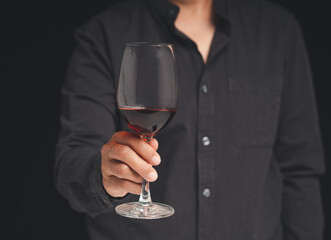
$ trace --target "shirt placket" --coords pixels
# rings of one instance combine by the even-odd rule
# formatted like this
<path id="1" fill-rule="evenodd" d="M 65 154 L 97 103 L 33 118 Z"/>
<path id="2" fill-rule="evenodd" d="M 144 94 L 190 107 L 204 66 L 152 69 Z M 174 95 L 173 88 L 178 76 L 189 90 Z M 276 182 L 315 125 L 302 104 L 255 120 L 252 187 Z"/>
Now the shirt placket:
<path id="1" fill-rule="evenodd" d="M 198 240 L 212 239 L 213 226 L 214 218 L 215 197 L 213 194 L 215 187 L 214 158 L 214 131 L 215 127 L 214 118 L 214 106 L 211 95 L 210 74 L 209 66 L 207 64 L 202 73 L 199 88 L 199 93 L 198 97 L 199 109 L 198 138 Z"/>

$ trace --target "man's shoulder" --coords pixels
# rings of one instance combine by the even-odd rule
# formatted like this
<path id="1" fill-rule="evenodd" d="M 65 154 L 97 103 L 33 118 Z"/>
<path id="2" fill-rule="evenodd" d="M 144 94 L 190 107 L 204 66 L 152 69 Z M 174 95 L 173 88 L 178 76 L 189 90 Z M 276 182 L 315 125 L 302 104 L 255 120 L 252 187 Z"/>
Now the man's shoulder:
<path id="1" fill-rule="evenodd" d="M 144 0 L 120 0 L 115 3 L 111 4 L 108 8 L 96 14 L 89 19 L 78 28 L 83 29 L 92 29 L 96 27 L 107 28 L 107 29 L 118 28 L 124 29 L 128 24 L 138 18 L 143 14 L 146 14 L 147 9 L 146 4 Z"/>
<path id="2" fill-rule="evenodd" d="M 280 16 L 283 17 L 293 17 L 293 14 L 286 9 L 280 5 L 273 2 L 269 0 L 229 0 L 229 4 L 236 8 L 246 12 L 246 13 L 251 14 L 255 14 L 262 13 L 262 12 Z"/>
<path id="3" fill-rule="evenodd" d="M 290 11 L 279 5 L 275 3 L 268 0 L 230 0 L 230 13 L 233 21 L 238 23 L 252 26 L 252 28 L 267 29 L 275 31 L 279 33 L 286 31 L 289 27 L 298 25 L 298 22 L 295 16 Z"/>
<path id="4" fill-rule="evenodd" d="M 124 18 L 133 17 L 134 17 L 138 14 L 144 11 L 146 11 L 146 1 L 142 0 L 121 0 L 110 6 L 104 11 L 96 15 L 95 18 L 99 18 L 98 19 L 107 21 L 108 20 L 113 20 L 115 21 L 120 20 L 124 20 Z"/>

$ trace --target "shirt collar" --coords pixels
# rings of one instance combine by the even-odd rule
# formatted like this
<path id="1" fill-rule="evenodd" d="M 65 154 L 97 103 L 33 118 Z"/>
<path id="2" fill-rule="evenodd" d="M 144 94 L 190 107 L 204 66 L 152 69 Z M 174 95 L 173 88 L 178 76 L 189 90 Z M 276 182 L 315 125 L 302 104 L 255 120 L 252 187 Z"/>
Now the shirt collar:
<path id="1" fill-rule="evenodd" d="M 146 0 L 153 10 L 155 10 L 157 15 L 167 22 L 169 25 L 173 26 L 175 19 L 176 19 L 179 12 L 179 7 L 176 5 L 172 3 L 167 0 Z M 230 34 L 230 23 L 228 19 L 228 0 L 214 0 L 214 6 L 213 6 L 216 13 L 219 17 L 221 26 L 222 26 L 224 33 L 229 36 Z"/>

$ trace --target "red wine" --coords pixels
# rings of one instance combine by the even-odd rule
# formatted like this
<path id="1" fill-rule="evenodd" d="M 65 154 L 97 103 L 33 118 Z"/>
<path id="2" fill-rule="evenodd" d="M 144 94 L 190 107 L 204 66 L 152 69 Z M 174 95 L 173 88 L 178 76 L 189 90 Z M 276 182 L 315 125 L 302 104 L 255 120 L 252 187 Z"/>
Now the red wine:
<path id="1" fill-rule="evenodd" d="M 119 109 L 122 116 L 124 120 L 128 125 L 132 129 L 136 132 L 141 135 L 148 136 L 152 136 L 166 126 L 172 118 L 177 111 L 173 109 L 158 109 L 150 108 L 128 107 L 119 108 Z"/>

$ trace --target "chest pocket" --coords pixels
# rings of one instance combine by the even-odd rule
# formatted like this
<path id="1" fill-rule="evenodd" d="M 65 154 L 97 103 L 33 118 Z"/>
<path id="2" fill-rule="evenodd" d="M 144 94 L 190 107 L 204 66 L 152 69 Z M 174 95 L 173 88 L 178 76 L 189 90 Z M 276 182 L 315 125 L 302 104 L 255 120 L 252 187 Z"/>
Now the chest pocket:
<path id="1" fill-rule="evenodd" d="M 233 126 L 233 140 L 236 145 L 242 147 L 272 147 L 274 143 L 277 127 L 280 104 L 281 93 L 282 77 L 278 76 L 264 76 L 236 76 L 230 78 L 229 87 L 231 99 Z"/>

